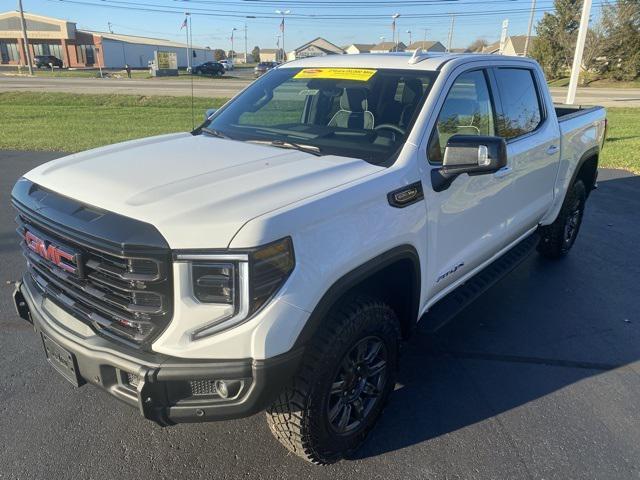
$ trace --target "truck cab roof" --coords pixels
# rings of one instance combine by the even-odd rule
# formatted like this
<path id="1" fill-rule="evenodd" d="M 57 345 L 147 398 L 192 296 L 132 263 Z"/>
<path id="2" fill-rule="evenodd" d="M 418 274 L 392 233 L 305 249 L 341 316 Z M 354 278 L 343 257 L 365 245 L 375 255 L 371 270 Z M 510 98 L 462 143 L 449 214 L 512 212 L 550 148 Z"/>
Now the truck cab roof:
<path id="1" fill-rule="evenodd" d="M 441 69 L 445 64 L 455 61 L 457 63 L 476 62 L 493 63 L 497 61 L 504 62 L 525 62 L 536 64 L 534 60 L 524 57 L 467 53 L 442 53 L 426 52 L 414 54 L 410 52 L 400 52 L 396 53 L 383 53 L 373 54 L 369 53 L 348 55 L 331 55 L 305 58 L 291 61 L 281 65 L 279 68 L 304 68 L 313 67 L 324 68 L 328 67 L 337 68 L 380 68 L 437 71 Z"/>

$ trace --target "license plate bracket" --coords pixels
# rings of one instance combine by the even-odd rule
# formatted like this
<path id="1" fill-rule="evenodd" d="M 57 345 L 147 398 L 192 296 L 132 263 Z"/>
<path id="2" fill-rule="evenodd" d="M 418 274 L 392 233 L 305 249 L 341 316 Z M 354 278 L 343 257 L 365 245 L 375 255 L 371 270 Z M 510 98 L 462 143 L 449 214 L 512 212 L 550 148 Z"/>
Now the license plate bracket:
<path id="1" fill-rule="evenodd" d="M 45 354 L 49 363 L 66 379 L 72 384 L 77 387 L 81 386 L 84 383 L 78 373 L 77 361 L 74 354 L 68 351 L 59 345 L 43 333 L 41 333 Z"/>

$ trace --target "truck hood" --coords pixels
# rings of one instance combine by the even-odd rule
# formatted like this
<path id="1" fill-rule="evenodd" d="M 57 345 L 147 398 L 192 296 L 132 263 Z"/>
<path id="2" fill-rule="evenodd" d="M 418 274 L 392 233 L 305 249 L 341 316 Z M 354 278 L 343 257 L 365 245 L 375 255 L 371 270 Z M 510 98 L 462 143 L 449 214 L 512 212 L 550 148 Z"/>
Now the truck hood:
<path id="1" fill-rule="evenodd" d="M 126 142 L 71 155 L 45 164 L 29 172 L 24 177 L 46 188 L 89 205 L 110 211 L 152 224 L 161 232 L 172 248 L 226 248 L 236 232 L 248 221 L 270 211 L 376 172 L 383 169 L 360 160 L 335 156 L 317 157 L 303 152 L 206 136 L 179 133 Z"/>

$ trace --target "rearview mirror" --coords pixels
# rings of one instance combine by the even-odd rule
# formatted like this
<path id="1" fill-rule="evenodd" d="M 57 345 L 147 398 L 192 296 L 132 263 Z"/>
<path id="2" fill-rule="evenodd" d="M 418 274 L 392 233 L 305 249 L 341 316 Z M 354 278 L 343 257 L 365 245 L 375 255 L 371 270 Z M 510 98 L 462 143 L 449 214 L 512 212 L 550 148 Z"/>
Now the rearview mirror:
<path id="1" fill-rule="evenodd" d="M 465 173 L 475 175 L 493 173 L 507 165 L 506 143 L 504 138 L 488 136 L 468 135 L 454 135 L 449 140 L 445 149 L 442 167 L 431 171 L 432 184 L 435 191 L 441 191 L 447 189 L 458 175 Z"/>

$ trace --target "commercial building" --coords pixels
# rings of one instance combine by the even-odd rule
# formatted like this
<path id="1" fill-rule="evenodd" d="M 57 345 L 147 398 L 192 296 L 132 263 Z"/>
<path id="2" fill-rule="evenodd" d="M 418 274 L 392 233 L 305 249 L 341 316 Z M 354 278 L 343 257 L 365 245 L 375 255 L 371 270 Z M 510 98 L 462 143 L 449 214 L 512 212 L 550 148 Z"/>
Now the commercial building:
<path id="1" fill-rule="evenodd" d="M 187 44 L 163 39 L 77 29 L 74 22 L 33 14 L 25 13 L 30 50 L 32 57 L 36 55 L 53 55 L 61 60 L 65 67 L 79 68 L 86 67 L 121 68 L 126 64 L 132 67 L 147 67 L 149 61 L 153 60 L 155 51 L 164 51 L 177 53 L 178 67 L 187 67 L 189 58 L 188 48 Z M 0 65 L 26 65 L 19 12 L 11 11 L 0 14 Z M 207 47 L 193 47 L 191 64 L 196 64 L 213 59 L 213 51 Z"/>
<path id="2" fill-rule="evenodd" d="M 325 39 L 320 37 L 318 37 L 291 51 L 287 53 L 287 60 L 289 61 L 301 58 L 330 55 L 335 54 L 345 54 L 344 50 Z"/>
<path id="3" fill-rule="evenodd" d="M 282 49 L 260 49 L 260 62 L 283 62 L 283 53 Z"/>

